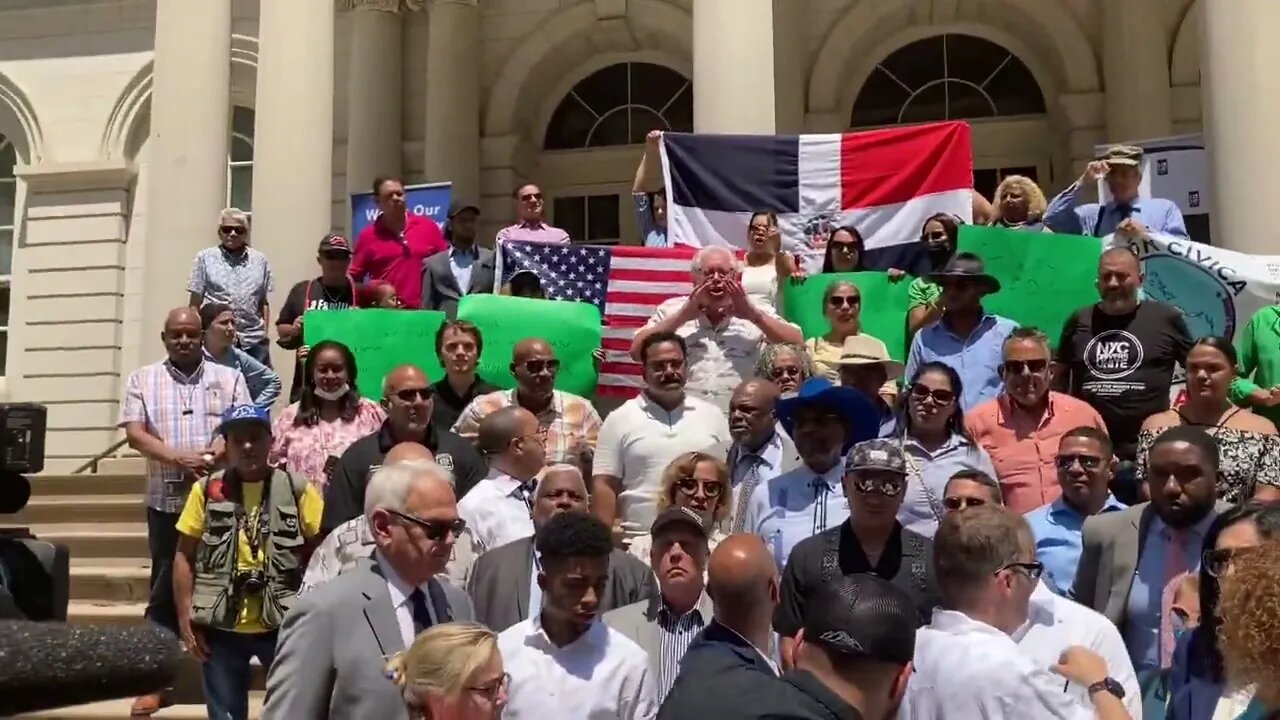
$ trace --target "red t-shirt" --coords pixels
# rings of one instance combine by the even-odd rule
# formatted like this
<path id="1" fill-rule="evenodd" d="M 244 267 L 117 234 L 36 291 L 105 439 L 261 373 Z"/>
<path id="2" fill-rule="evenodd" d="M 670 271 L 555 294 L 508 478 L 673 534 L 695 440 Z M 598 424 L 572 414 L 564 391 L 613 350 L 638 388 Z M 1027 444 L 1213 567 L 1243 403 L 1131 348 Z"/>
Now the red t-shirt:
<path id="1" fill-rule="evenodd" d="M 406 308 L 418 309 L 421 305 L 422 291 L 423 261 L 428 257 L 448 247 L 439 226 L 429 218 L 409 214 L 406 218 L 406 225 L 403 235 L 392 232 L 384 227 L 379 218 L 360 232 L 357 238 L 355 250 L 349 269 L 350 276 L 359 282 L 367 278 L 387 281 L 395 287 L 398 296 Z"/>

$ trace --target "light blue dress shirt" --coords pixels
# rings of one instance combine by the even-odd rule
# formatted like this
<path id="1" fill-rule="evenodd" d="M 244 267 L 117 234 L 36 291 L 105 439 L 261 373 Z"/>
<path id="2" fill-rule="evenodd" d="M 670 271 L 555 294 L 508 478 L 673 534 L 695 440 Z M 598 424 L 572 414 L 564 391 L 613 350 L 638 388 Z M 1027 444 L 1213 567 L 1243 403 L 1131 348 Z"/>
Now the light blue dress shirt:
<path id="1" fill-rule="evenodd" d="M 933 537 L 944 510 L 942 503 L 946 484 L 955 473 L 965 469 L 982 471 L 992 478 L 997 477 L 992 461 L 986 451 L 955 433 L 947 442 L 931 453 L 913 439 L 905 438 L 903 448 L 907 459 L 908 481 L 903 503 L 898 513 L 898 521 L 905 528 L 929 538 Z"/>
<path id="2" fill-rule="evenodd" d="M 919 367 L 926 362 L 939 361 L 951 366 L 960 376 L 963 387 L 960 412 L 968 412 L 982 402 L 996 397 L 1004 389 L 999 369 L 1003 362 L 1003 343 L 1018 325 L 1015 321 L 988 313 L 984 315 L 973 331 L 965 339 L 956 335 L 946 322 L 946 317 L 923 328 L 913 338 L 905 371 L 905 378 L 912 378 Z"/>
<path id="3" fill-rule="evenodd" d="M 204 352 L 205 358 L 225 367 L 238 370 L 245 379 L 246 387 L 254 405 L 269 410 L 282 391 L 282 383 L 277 373 L 272 369 L 240 349 L 232 346 L 220 357 L 216 357 L 205 348 Z"/>
<path id="4" fill-rule="evenodd" d="M 731 473 L 731 480 L 735 493 L 735 503 L 737 499 L 736 492 L 749 475 L 753 465 L 758 466 L 757 477 L 762 484 L 779 475 L 783 459 L 783 447 L 780 428 L 775 427 L 775 431 L 765 443 L 754 453 L 746 450 L 735 444 L 740 451 Z"/>
<path id="5" fill-rule="evenodd" d="M 793 548 L 801 541 L 847 520 L 849 516 L 848 505 L 841 482 L 844 465 L 842 460 L 824 474 L 818 475 L 805 465 L 759 485 L 751 497 L 748 507 L 745 531 L 759 534 L 769 548 L 779 568 L 783 568 Z"/>
<path id="6" fill-rule="evenodd" d="M 1089 203 L 1077 206 L 1077 197 L 1082 185 L 1077 181 L 1062 191 L 1049 202 L 1043 218 L 1046 225 L 1055 232 L 1103 237 L 1114 233 L 1118 224 L 1124 219 L 1132 218 L 1146 226 L 1150 230 L 1188 238 L 1183 216 L 1177 205 L 1169 200 L 1161 198 L 1139 198 L 1125 207 L 1113 200 L 1104 205 L 1097 203 Z"/>
<path id="7" fill-rule="evenodd" d="M 1166 554 L 1174 533 L 1158 516 L 1154 516 L 1148 527 L 1129 596 L 1124 627 L 1124 638 L 1140 680 L 1144 673 L 1159 670 L 1161 657 L 1160 642 L 1161 607 L 1163 598 Z M 1188 572 L 1197 573 L 1199 569 L 1204 536 L 1215 515 L 1211 513 L 1188 530 L 1183 550 L 1184 566 Z"/>
<path id="8" fill-rule="evenodd" d="M 1073 584 L 1082 548 L 1082 527 L 1086 518 L 1068 505 L 1060 496 L 1057 500 L 1031 511 L 1024 516 L 1035 537 L 1037 558 L 1045 567 L 1045 573 L 1040 582 L 1057 594 L 1065 597 Z M 1124 509 L 1128 507 L 1109 493 L 1099 514 Z"/>
<path id="9" fill-rule="evenodd" d="M 450 268 L 461 293 L 466 294 L 469 288 L 473 265 L 478 257 L 478 252 L 474 247 L 465 249 L 450 246 L 449 253 Z"/>

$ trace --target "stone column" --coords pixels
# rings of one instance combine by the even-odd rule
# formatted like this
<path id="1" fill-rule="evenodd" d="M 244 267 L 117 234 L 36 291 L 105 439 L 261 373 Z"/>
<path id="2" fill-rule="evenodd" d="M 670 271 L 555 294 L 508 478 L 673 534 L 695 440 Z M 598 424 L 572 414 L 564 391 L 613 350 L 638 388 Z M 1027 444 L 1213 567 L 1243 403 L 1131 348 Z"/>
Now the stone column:
<path id="1" fill-rule="evenodd" d="M 693 5 L 693 74 L 695 131 L 701 133 L 740 133 L 773 134 L 776 127 L 775 78 L 775 41 L 773 0 L 697 0 Z"/>
<path id="2" fill-rule="evenodd" d="M 252 234 L 254 246 L 268 255 L 275 279 L 275 291 L 271 297 L 273 312 L 283 300 L 292 283 L 316 275 L 315 257 L 317 243 L 333 224 L 334 5 L 313 0 L 272 0 L 261 3 L 259 23 L 260 50 L 257 80 Z M 293 363 L 277 348 L 276 366 L 284 376 L 291 370 Z"/>
<path id="3" fill-rule="evenodd" d="M 480 196 L 480 17 L 477 0 L 429 0 L 429 30 L 427 56 L 426 117 L 424 147 L 424 178 L 428 181 L 452 181 L 454 198 L 477 204 Z"/>
<path id="4" fill-rule="evenodd" d="M 1280 64 L 1280 44 L 1272 36 L 1274 28 L 1280 27 L 1280 4 L 1270 0 L 1205 0 L 1201 56 L 1203 62 L 1201 93 L 1212 182 L 1210 195 L 1213 244 L 1243 252 L 1276 255 L 1274 232 L 1265 208 L 1268 200 L 1280 196 L 1280 174 L 1276 173 L 1275 158 L 1280 157 L 1280 134 L 1276 133 L 1275 118 L 1280 116 L 1280 81 L 1274 71 Z"/>
<path id="5" fill-rule="evenodd" d="M 147 152 L 146 246 L 143 273 L 146 296 L 142 318 L 144 338 L 154 338 L 161 329 L 168 310 L 187 303 L 187 280 L 196 252 L 217 242 L 218 214 L 227 201 L 227 187 L 230 99 L 231 11 L 229 2 L 187 2 L 183 0 L 158 0 L 157 5 L 149 138 Z M 152 343 L 144 357 L 152 356 L 160 349 Z"/>
<path id="6" fill-rule="evenodd" d="M 1169 68 L 1170 46 L 1165 33 L 1153 25 L 1153 18 L 1161 17 L 1165 10 L 1163 0 L 1124 0 L 1123 2 L 1102 2 L 1103 70 L 1105 87 L 1107 138 L 1110 142 L 1135 141 L 1172 135 L 1172 105 Z"/>
<path id="7" fill-rule="evenodd" d="M 400 13 L 402 0 L 339 0 L 338 8 L 352 10 L 350 26 L 350 54 L 348 59 L 347 97 L 346 186 L 348 193 L 369 191 L 373 178 L 380 176 L 399 176 L 402 164 L 402 38 Z"/>

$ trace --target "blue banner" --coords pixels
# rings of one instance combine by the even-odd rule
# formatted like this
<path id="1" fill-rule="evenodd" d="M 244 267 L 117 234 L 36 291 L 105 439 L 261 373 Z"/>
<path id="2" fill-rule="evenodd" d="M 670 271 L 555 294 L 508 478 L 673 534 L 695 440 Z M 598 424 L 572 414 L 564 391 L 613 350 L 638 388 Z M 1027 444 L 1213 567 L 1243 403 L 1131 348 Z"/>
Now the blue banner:
<path id="1" fill-rule="evenodd" d="M 405 187 L 407 211 L 415 215 L 428 217 L 443 227 L 451 199 L 451 183 L 431 183 Z M 351 228 L 351 237 L 353 244 L 362 230 L 372 223 L 379 213 L 374 192 L 351 194 L 352 223 Z"/>

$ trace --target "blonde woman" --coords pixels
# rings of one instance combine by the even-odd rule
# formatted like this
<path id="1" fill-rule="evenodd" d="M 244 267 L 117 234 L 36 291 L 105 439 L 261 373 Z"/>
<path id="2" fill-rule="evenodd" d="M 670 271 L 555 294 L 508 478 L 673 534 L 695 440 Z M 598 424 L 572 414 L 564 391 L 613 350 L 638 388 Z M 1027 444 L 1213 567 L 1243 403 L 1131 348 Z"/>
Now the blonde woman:
<path id="1" fill-rule="evenodd" d="M 1034 181 L 1022 175 L 1011 175 L 1004 178 L 997 187 L 994 196 L 993 215 L 989 225 L 1038 232 L 1046 231 L 1042 218 L 1048 203 L 1042 191 Z"/>
<path id="2" fill-rule="evenodd" d="M 467 622 L 437 624 L 418 635 L 409 648 L 393 656 L 386 666 L 387 677 L 401 689 L 410 717 L 423 720 L 498 720 L 507 700 L 509 676 L 505 673 L 495 633 L 483 625 Z"/>
<path id="3" fill-rule="evenodd" d="M 663 472 L 657 506 L 658 515 L 671 506 L 687 508 L 697 513 L 712 529 L 709 540 L 709 549 L 713 550 L 726 535 L 723 529 L 729 525 L 732 501 L 732 486 L 727 466 L 723 460 L 705 452 L 687 452 L 675 457 Z M 630 554 L 649 565 L 652 539 L 648 533 L 632 539 L 627 550 Z"/>

